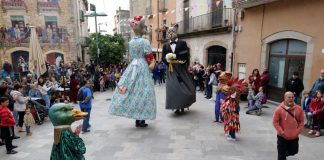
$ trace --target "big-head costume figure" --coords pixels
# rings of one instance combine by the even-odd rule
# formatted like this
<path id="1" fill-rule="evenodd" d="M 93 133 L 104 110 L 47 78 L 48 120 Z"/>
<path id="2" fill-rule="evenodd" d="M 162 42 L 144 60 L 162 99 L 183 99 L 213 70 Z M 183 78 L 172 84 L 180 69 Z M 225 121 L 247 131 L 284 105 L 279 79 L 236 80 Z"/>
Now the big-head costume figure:
<path id="1" fill-rule="evenodd" d="M 85 154 L 86 150 L 85 144 L 84 144 L 82 139 L 78 135 L 80 132 L 81 126 L 78 126 L 75 132 L 72 132 L 71 125 L 74 121 L 83 119 L 87 114 L 87 113 L 81 111 L 73 108 L 73 106 L 69 104 L 61 103 L 57 103 L 50 108 L 49 113 L 49 117 L 54 127 L 54 143 L 52 149 L 50 160 L 83 160 L 85 159 L 83 155 Z"/>
<path id="2" fill-rule="evenodd" d="M 147 56 L 151 55 L 152 51 L 148 40 L 141 37 L 146 33 L 145 25 L 144 21 L 141 16 L 136 16 L 131 22 L 131 26 L 133 30 L 135 35 L 129 43 L 129 53 L 132 59 L 131 63 L 128 66 L 124 72 L 118 83 L 117 89 L 114 92 L 111 103 L 109 108 L 109 112 L 113 115 L 125 117 L 135 119 L 135 127 L 146 127 L 149 125 L 145 123 L 145 120 L 154 120 L 156 117 L 156 100 L 153 81 L 151 73 L 147 60 Z"/>
<path id="3" fill-rule="evenodd" d="M 196 101 L 196 97 L 195 88 L 191 77 L 188 72 L 188 67 L 190 63 L 190 58 L 189 49 L 185 41 L 180 40 L 177 35 L 178 31 L 178 26 L 177 24 L 167 30 L 167 38 L 171 40 L 163 46 L 162 54 L 162 59 L 164 63 L 168 66 L 166 85 L 166 109 L 176 110 L 176 113 L 184 112 L 184 108 L 188 108 Z"/>

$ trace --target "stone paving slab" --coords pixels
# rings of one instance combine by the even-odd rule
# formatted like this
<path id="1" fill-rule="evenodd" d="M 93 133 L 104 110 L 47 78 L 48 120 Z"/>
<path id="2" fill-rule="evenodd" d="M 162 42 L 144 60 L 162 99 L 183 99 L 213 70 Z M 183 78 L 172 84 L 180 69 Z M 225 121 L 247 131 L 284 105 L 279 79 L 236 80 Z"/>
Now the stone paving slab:
<path id="1" fill-rule="evenodd" d="M 110 102 L 106 98 L 111 98 L 112 92 L 96 93 L 90 122 L 92 126 L 90 133 L 80 135 L 83 139 L 86 145 L 87 149 L 85 156 L 87 160 L 216 160 L 273 160 L 277 158 L 276 143 L 276 134 L 271 122 L 272 115 L 276 106 L 267 103 L 268 108 L 264 108 L 262 116 L 246 115 L 245 101 L 241 103 L 241 131 L 237 136 L 237 142 L 228 141 L 224 138 L 223 125 L 219 123 L 213 123 L 214 117 L 214 102 L 206 100 L 201 92 L 197 92 L 197 102 L 187 111 L 182 115 L 175 115 L 169 110 L 164 110 L 165 98 L 165 86 L 155 86 L 158 107 L 157 114 L 157 119 L 153 121 L 148 121 L 150 127 L 146 128 L 134 128 L 134 120 L 113 116 L 108 114 L 107 108 Z M 33 136 L 27 138 L 24 134 L 18 133 L 22 138 L 14 141 L 14 144 L 19 146 L 17 150 L 19 153 L 15 155 L 6 155 L 4 146 L 0 147 L 0 160 L 45 160 L 49 158 L 53 141 L 53 128 L 50 122 L 46 122 L 42 125 L 32 127 Z M 317 138 L 311 138 L 300 136 L 300 151 L 298 155 L 287 158 L 290 160 L 316 160 L 323 159 L 324 136 Z"/>

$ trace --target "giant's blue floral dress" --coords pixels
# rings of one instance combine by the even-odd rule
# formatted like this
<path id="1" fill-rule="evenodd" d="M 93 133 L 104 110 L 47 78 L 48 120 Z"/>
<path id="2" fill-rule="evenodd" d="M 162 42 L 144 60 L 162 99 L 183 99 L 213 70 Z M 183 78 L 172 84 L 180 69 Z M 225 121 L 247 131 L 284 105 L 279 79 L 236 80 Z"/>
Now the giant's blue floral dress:
<path id="1" fill-rule="evenodd" d="M 117 86 L 125 86 L 126 88 L 126 93 L 122 94 L 119 91 L 118 87 L 113 94 L 111 104 L 109 108 L 109 112 L 113 115 L 120 116 L 140 120 L 152 120 L 156 118 L 156 100 L 152 75 L 148 67 L 148 63 L 146 62 L 145 55 L 152 51 L 148 40 L 140 37 L 141 38 L 133 38 L 129 43 L 129 52 L 132 58 L 132 62 L 128 66 L 119 81 Z"/>

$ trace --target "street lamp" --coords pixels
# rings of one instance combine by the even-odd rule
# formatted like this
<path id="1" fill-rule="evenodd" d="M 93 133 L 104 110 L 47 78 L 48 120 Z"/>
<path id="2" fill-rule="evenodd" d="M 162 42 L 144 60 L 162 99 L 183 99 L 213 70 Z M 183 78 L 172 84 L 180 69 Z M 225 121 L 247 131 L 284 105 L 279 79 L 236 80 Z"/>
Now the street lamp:
<path id="1" fill-rule="evenodd" d="M 96 63 L 98 66 L 99 62 L 99 56 L 100 52 L 99 45 L 98 35 L 97 26 L 97 16 L 106 16 L 108 15 L 102 12 L 98 13 L 96 11 L 96 6 L 94 4 L 90 4 L 90 11 L 94 11 L 95 12 L 87 13 L 86 12 L 85 17 L 95 17 L 95 23 L 96 39 L 96 44 L 97 52 Z"/>

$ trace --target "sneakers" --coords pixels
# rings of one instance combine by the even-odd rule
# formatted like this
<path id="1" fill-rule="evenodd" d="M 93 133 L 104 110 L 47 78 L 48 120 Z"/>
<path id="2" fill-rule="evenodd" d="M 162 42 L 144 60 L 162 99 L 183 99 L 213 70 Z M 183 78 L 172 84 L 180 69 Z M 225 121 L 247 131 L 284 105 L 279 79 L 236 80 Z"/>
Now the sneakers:
<path id="1" fill-rule="evenodd" d="M 88 132 L 90 132 L 90 130 L 88 129 L 86 130 L 82 130 L 82 132 L 80 133 L 84 134 Z"/>
<path id="2" fill-rule="evenodd" d="M 7 154 L 14 154 L 18 153 L 18 152 L 14 150 L 9 150 L 11 151 L 7 151 Z"/>
<path id="3" fill-rule="evenodd" d="M 307 133 L 310 135 L 315 133 L 315 131 L 313 130 L 311 130 Z"/>
<path id="4" fill-rule="evenodd" d="M 315 134 L 316 138 L 317 137 L 321 136 L 320 132 L 318 130 Z"/>
<path id="5" fill-rule="evenodd" d="M 236 141 L 236 139 L 229 136 L 228 138 L 227 136 L 227 140 L 232 141 Z"/>

